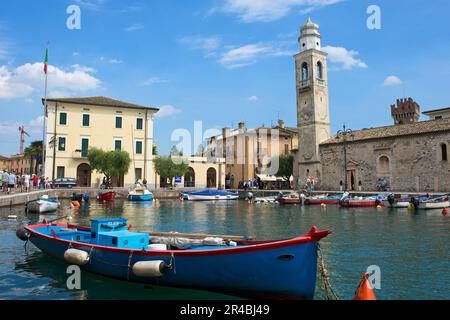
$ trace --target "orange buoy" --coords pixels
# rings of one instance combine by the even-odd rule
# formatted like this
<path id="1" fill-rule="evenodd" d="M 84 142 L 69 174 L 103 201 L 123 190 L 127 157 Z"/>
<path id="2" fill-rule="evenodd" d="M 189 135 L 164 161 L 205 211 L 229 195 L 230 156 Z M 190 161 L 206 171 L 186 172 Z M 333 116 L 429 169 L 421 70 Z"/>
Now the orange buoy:
<path id="1" fill-rule="evenodd" d="M 71 205 L 73 208 L 77 208 L 80 207 L 80 203 L 77 201 L 73 201 L 72 200 Z"/>
<path id="2" fill-rule="evenodd" d="M 359 285 L 355 293 L 353 300 L 376 300 L 376 297 L 368 279 L 370 275 L 368 272 L 364 273 L 363 279 Z"/>
<path id="3" fill-rule="evenodd" d="M 448 216 L 448 212 L 449 213 L 447 208 L 444 208 L 442 212 L 443 216 Z"/>

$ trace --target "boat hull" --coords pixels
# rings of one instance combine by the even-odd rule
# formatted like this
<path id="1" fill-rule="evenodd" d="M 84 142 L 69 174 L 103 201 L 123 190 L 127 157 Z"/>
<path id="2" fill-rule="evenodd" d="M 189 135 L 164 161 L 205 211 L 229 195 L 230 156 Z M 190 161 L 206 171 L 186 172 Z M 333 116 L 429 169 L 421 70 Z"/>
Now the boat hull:
<path id="1" fill-rule="evenodd" d="M 57 211 L 61 203 L 57 202 L 50 201 L 39 199 L 41 200 L 38 200 L 32 201 L 27 204 L 27 208 L 28 212 L 33 213 L 42 213 L 53 212 Z"/>
<path id="2" fill-rule="evenodd" d="M 432 210 L 449 208 L 450 206 L 450 202 L 448 201 L 445 201 L 441 202 L 423 202 L 419 204 L 418 209 L 423 210 Z"/>
<path id="3" fill-rule="evenodd" d="M 339 203 L 341 207 L 375 207 L 379 205 L 379 202 L 375 200 L 351 200 L 349 201 L 340 201 L 340 203 Z"/>
<path id="4" fill-rule="evenodd" d="M 68 247 L 84 251 L 90 254 L 90 262 L 80 268 L 91 272 L 127 281 L 189 288 L 227 293 L 247 297 L 254 297 L 304 299 L 313 299 L 316 284 L 317 268 L 317 249 L 319 240 L 327 236 L 329 232 L 320 232 L 289 240 L 255 242 L 251 245 L 229 249 L 203 250 L 151 251 L 120 249 L 77 242 L 70 239 L 61 239 L 35 231 L 33 226 L 25 229 L 31 233 L 30 241 L 41 250 L 59 260 L 64 261 L 64 254 Z M 174 268 L 161 277 L 139 277 L 134 274 L 130 266 L 143 261 L 163 261 L 168 264 L 173 263 Z M 47 228 L 44 224 L 40 228 Z"/>
<path id="5" fill-rule="evenodd" d="M 111 201 L 115 200 L 116 196 L 116 193 L 112 191 L 112 192 L 101 193 L 98 195 L 98 199 L 101 201 Z"/>
<path id="6" fill-rule="evenodd" d="M 134 195 L 132 195 L 131 193 L 128 197 L 130 201 L 142 202 L 145 201 L 152 201 L 154 197 L 153 198 L 153 194 Z"/>
<path id="7" fill-rule="evenodd" d="M 89 200 L 89 195 L 85 194 L 75 194 L 77 195 L 72 195 L 72 201 L 77 201 L 81 202 L 83 201 L 88 202 Z"/>
<path id="8" fill-rule="evenodd" d="M 335 205 L 339 204 L 340 200 L 338 199 L 309 199 L 307 198 L 304 200 L 304 204 L 307 205 L 320 205 L 324 204 L 329 205 Z"/>
<path id="9" fill-rule="evenodd" d="M 389 201 L 385 200 L 384 202 L 384 206 L 388 208 L 409 208 L 410 204 L 410 202 L 408 201 L 395 201 L 395 202 L 391 204 Z"/>
<path id="10" fill-rule="evenodd" d="M 302 201 L 301 199 L 293 198 L 282 198 L 278 200 L 281 205 L 301 205 Z"/>
<path id="11" fill-rule="evenodd" d="M 187 194 L 187 200 L 192 201 L 219 201 L 230 200 L 238 200 L 240 195 L 196 195 Z"/>

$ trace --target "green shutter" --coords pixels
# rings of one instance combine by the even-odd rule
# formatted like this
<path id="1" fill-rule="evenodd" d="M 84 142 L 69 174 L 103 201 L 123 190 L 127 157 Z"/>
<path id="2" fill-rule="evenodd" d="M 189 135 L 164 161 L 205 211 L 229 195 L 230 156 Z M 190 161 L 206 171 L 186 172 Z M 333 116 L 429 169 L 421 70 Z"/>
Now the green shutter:
<path id="1" fill-rule="evenodd" d="M 81 155 L 82 157 L 86 157 L 88 156 L 89 140 L 84 138 L 83 140 L 82 138 L 82 146 L 81 151 L 82 149 Z"/>
<path id="2" fill-rule="evenodd" d="M 83 120 L 82 122 L 84 127 L 89 127 L 90 125 L 90 115 L 86 114 L 83 115 Z"/>
<path id="3" fill-rule="evenodd" d="M 116 117 L 116 128 L 121 129 L 122 127 L 122 117 Z"/>
<path id="4" fill-rule="evenodd" d="M 138 130 L 142 130 L 143 128 L 143 120 L 142 118 L 138 118 L 137 120 L 136 129 Z"/>
<path id="5" fill-rule="evenodd" d="M 58 150 L 61 151 L 65 151 L 66 149 L 66 138 L 62 137 L 61 136 L 58 140 Z"/>
<path id="6" fill-rule="evenodd" d="M 142 154 L 142 143 L 141 141 L 137 141 L 136 144 L 136 154 Z"/>
<path id="7" fill-rule="evenodd" d="M 122 141 L 120 140 L 116 140 L 115 143 L 115 150 L 117 151 L 121 151 L 122 147 Z"/>
<path id="8" fill-rule="evenodd" d="M 67 113 L 60 113 L 60 125 L 66 125 L 67 123 Z"/>

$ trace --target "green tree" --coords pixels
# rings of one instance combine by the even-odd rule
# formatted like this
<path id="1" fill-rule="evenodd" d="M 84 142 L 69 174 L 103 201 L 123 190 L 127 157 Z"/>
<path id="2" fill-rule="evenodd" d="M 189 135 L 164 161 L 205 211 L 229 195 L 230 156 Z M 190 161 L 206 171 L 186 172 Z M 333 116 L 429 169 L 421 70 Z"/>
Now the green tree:
<path id="1" fill-rule="evenodd" d="M 160 156 L 155 158 L 154 163 L 155 170 L 161 177 L 170 179 L 171 186 L 173 186 L 173 178 L 178 177 L 184 176 L 187 171 L 189 167 L 188 163 L 183 159 L 179 157 L 168 157 Z"/>
<path id="2" fill-rule="evenodd" d="M 24 151 L 25 156 L 30 158 L 31 159 L 30 164 L 30 173 L 37 173 L 37 168 L 42 162 L 43 142 L 41 141 L 33 141 Z"/>
<path id="3" fill-rule="evenodd" d="M 291 155 L 280 155 L 278 159 L 278 168 L 277 172 L 274 174 L 276 177 L 282 178 L 287 181 L 291 181 L 290 180 L 293 174 L 294 157 Z M 270 168 L 273 161 L 271 161 L 268 166 Z"/>
<path id="4" fill-rule="evenodd" d="M 129 168 L 131 163 L 131 159 L 129 154 L 125 151 L 104 151 L 100 149 L 96 148 L 91 148 L 88 153 L 88 159 L 90 163 L 92 169 L 104 175 L 109 180 L 113 177 L 121 177 L 128 173 Z"/>
<path id="5" fill-rule="evenodd" d="M 154 155 L 158 155 L 158 151 L 157 146 L 158 145 L 154 144 L 152 146 L 152 154 Z"/>

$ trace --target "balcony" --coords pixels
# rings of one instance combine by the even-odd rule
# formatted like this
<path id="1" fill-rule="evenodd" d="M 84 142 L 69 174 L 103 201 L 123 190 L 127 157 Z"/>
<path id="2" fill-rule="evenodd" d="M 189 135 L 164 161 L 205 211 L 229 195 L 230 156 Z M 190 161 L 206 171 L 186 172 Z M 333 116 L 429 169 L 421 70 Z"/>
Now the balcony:
<path id="1" fill-rule="evenodd" d="M 308 80 L 301 80 L 299 83 L 299 91 L 302 92 L 309 90 L 310 90 L 311 86 L 311 82 L 310 79 L 306 79 Z"/>
<path id="2" fill-rule="evenodd" d="M 75 150 L 72 154 L 72 158 L 77 159 L 86 159 L 88 157 L 88 153 L 87 150 Z"/>

